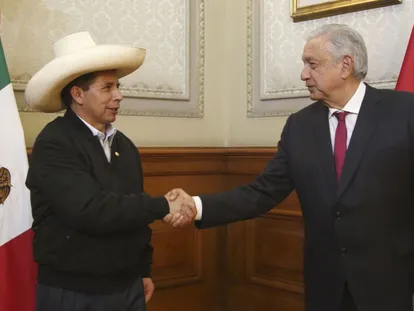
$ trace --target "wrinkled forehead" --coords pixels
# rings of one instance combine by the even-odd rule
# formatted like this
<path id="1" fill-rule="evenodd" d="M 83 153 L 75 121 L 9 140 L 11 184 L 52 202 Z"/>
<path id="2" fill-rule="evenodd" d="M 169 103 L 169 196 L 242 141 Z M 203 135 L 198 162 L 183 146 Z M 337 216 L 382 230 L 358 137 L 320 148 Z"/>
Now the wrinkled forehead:
<path id="1" fill-rule="evenodd" d="M 325 36 L 321 36 L 307 41 L 304 47 L 302 55 L 302 60 L 304 61 L 308 61 L 314 59 L 323 59 L 329 57 L 329 52 L 328 54 L 327 46 L 329 43 L 328 38 Z"/>
<path id="2" fill-rule="evenodd" d="M 117 72 L 116 70 L 109 70 L 107 71 L 103 71 L 95 72 L 95 78 L 94 83 L 100 84 L 105 83 L 118 83 L 118 79 Z"/>

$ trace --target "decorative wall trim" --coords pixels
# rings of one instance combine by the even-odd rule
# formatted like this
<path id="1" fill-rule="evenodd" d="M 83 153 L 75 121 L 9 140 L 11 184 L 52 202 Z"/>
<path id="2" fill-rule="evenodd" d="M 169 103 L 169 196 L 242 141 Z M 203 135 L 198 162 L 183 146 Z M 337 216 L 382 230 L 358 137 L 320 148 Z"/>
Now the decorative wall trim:
<path id="1" fill-rule="evenodd" d="M 253 0 L 247 0 L 247 28 L 246 32 L 247 36 L 246 38 L 247 46 L 247 51 L 246 55 L 247 59 L 247 110 L 248 116 L 252 116 L 254 110 L 253 103 L 253 55 L 254 57 L 253 48 Z"/>
<path id="2" fill-rule="evenodd" d="M 264 95 L 262 95 L 260 99 L 263 100 L 281 99 L 292 98 L 307 98 L 309 94 L 309 93 L 306 88 L 291 88 L 293 89 L 275 90 L 269 91 Z M 393 80 L 372 81 L 368 81 L 370 85 L 376 88 L 395 88 L 396 83 L 396 79 L 391 79 Z"/>
<path id="3" fill-rule="evenodd" d="M 142 82 L 120 86 L 125 98 L 121 105 L 120 115 L 133 116 L 181 117 L 190 118 L 202 118 L 204 115 L 204 94 L 205 38 L 205 0 L 185 0 L 188 7 L 186 14 L 185 28 L 187 35 L 187 51 L 186 53 L 188 74 L 186 76 L 186 87 L 182 90 L 169 85 L 161 85 L 155 88 Z M 30 73 L 29 74 L 12 75 L 12 83 L 15 91 L 20 92 L 24 92 L 27 84 L 31 77 Z M 18 107 L 20 112 L 37 112 L 23 102 L 18 102 Z"/>
<path id="4" fill-rule="evenodd" d="M 275 117 L 284 117 L 303 107 L 309 102 L 305 100 L 308 96 L 306 89 L 292 90 L 282 90 L 280 94 L 274 94 L 271 96 L 263 97 L 261 94 L 261 86 L 262 82 L 261 73 L 261 60 L 263 51 L 261 34 L 262 32 L 261 26 L 262 20 L 261 14 L 262 8 L 262 0 L 255 1 L 253 0 L 247 0 L 247 26 L 246 33 L 247 51 L 246 55 L 247 59 L 247 118 Z M 293 106 L 288 102 L 279 103 L 278 101 L 282 99 L 296 99 L 303 98 L 300 102 Z"/>

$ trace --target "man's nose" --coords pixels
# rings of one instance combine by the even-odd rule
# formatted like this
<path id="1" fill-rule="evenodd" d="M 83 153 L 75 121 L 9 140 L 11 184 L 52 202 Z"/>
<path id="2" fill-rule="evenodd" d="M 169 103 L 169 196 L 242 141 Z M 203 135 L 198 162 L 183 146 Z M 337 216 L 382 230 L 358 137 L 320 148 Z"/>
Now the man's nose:
<path id="1" fill-rule="evenodd" d="M 115 92 L 114 97 L 115 95 L 115 100 L 121 101 L 123 100 L 123 96 L 121 90 L 118 88 Z"/>
<path id="2" fill-rule="evenodd" d="M 310 69 L 306 66 L 305 65 L 301 73 L 301 80 L 304 81 L 308 80 L 310 77 Z"/>

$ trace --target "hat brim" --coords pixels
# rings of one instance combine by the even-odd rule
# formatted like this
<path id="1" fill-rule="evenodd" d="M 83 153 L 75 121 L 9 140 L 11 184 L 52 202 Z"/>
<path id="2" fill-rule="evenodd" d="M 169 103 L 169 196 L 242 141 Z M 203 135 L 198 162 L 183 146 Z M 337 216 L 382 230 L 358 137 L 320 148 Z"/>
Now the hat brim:
<path id="1" fill-rule="evenodd" d="M 145 58 L 146 50 L 141 48 L 115 45 L 99 45 L 76 53 L 72 53 L 52 60 L 33 76 L 28 83 L 25 92 L 25 99 L 27 104 L 38 111 L 51 113 L 60 111 L 66 109 L 61 100 L 61 92 L 65 86 L 75 79 L 85 74 L 98 71 L 113 70 L 117 71 L 118 78 L 121 78 L 137 70 L 142 64 Z"/>

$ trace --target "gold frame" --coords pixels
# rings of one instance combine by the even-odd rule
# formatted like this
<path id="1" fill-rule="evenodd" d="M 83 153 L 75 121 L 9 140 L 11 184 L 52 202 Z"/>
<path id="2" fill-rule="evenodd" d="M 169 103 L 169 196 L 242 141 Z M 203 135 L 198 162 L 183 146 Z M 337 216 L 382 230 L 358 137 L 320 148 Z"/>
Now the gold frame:
<path id="1" fill-rule="evenodd" d="M 294 22 L 298 22 L 302 21 L 315 19 L 329 16 L 358 11 L 381 7 L 390 5 L 401 4 L 403 0 L 333 0 L 321 0 L 321 3 L 315 5 L 307 6 L 300 8 L 298 6 L 300 0 L 291 0 L 291 16 Z"/>

